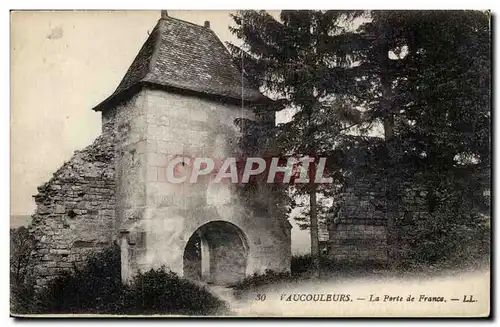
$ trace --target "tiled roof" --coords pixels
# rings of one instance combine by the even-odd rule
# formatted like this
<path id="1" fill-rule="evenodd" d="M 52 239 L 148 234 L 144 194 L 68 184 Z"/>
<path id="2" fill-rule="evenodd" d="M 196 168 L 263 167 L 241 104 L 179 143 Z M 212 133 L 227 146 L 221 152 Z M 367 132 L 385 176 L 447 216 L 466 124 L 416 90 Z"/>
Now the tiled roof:
<path id="1" fill-rule="evenodd" d="M 99 111 L 106 108 L 114 98 L 138 84 L 145 83 L 205 94 L 240 100 L 243 92 L 244 101 L 257 102 L 271 101 L 250 85 L 244 77 L 242 82 L 242 74 L 234 64 L 231 56 L 223 44 L 211 29 L 167 16 L 160 19 L 141 49 L 121 82 L 113 94 L 93 109 Z"/>

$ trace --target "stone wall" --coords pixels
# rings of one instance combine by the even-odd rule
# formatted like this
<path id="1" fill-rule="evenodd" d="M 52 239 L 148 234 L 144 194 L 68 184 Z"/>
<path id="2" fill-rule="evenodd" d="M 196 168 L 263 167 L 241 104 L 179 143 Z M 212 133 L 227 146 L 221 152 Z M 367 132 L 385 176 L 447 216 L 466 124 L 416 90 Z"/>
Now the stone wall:
<path id="1" fill-rule="evenodd" d="M 116 234 L 113 228 L 113 223 L 115 216 L 115 175 L 113 162 L 114 158 L 114 148 L 112 136 L 107 135 L 98 137 L 90 146 L 81 151 L 77 151 L 72 158 L 56 171 L 48 182 L 38 188 L 38 194 L 34 196 L 37 206 L 36 210 L 29 227 L 30 233 L 35 237 L 36 250 L 32 253 L 37 286 L 42 286 L 50 279 L 83 263 L 89 255 L 109 246 L 113 241 Z"/>
<path id="2" fill-rule="evenodd" d="M 380 193 L 373 190 L 369 183 L 358 180 L 345 189 L 338 204 L 340 208 L 336 216 L 329 223 L 328 257 L 336 261 L 341 262 L 357 263 L 364 262 L 375 262 L 384 263 L 388 260 L 387 253 L 387 238 L 385 208 L 385 199 Z"/>

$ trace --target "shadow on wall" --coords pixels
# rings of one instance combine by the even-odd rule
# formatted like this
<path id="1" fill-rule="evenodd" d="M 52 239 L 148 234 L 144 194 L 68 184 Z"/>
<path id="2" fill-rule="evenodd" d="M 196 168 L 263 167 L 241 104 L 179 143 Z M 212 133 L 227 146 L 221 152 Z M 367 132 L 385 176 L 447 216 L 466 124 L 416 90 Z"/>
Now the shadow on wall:
<path id="1" fill-rule="evenodd" d="M 215 284 L 231 284 L 244 278 L 246 270 L 248 254 L 248 243 L 242 231 L 236 225 L 223 221 L 214 221 L 206 224 L 197 229 L 190 238 L 184 251 L 183 259 L 184 276 L 189 279 L 202 281 Z"/>

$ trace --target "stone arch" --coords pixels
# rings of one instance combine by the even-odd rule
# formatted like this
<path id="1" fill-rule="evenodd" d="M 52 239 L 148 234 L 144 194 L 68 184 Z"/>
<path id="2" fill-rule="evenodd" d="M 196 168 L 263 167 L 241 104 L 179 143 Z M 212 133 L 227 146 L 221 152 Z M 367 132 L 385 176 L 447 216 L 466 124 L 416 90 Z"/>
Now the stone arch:
<path id="1" fill-rule="evenodd" d="M 190 237 L 185 247 L 183 257 L 183 274 L 185 278 L 216 284 L 225 285 L 233 283 L 245 277 L 248 261 L 248 255 L 249 251 L 247 238 L 241 229 L 235 225 L 226 221 L 219 220 L 206 223 L 197 229 Z"/>

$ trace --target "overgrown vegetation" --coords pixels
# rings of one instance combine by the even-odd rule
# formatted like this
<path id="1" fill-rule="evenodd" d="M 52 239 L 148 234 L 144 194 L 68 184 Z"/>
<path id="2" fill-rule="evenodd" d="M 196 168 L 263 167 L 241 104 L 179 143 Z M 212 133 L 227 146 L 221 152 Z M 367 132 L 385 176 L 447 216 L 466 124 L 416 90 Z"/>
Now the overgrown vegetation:
<path id="1" fill-rule="evenodd" d="M 30 302 L 33 298 L 34 294 L 34 290 L 32 286 L 33 282 L 30 272 L 31 252 L 34 247 L 34 243 L 26 227 L 20 227 L 15 229 L 10 229 L 10 287 L 11 297 L 10 299 L 12 311 L 18 311 L 25 307 L 30 306 Z"/>
<path id="2" fill-rule="evenodd" d="M 242 290 L 255 289 L 261 286 L 265 285 L 269 285 L 286 282 L 294 282 L 298 280 L 297 276 L 292 275 L 291 273 L 283 272 L 277 272 L 268 269 L 262 274 L 255 273 L 254 275 L 248 277 L 230 286 L 236 290 Z"/>
<path id="3" fill-rule="evenodd" d="M 28 282 L 11 294 L 15 304 L 11 309 L 13 313 L 20 314 L 109 314 L 132 315 L 159 315 L 164 314 L 187 315 L 219 315 L 229 312 L 226 303 L 214 296 L 205 288 L 190 282 L 163 268 L 138 274 L 129 285 L 122 285 L 120 271 L 120 252 L 117 246 L 106 250 L 90 258 L 84 268 L 76 269 L 72 272 L 58 277 L 38 292 L 34 292 L 33 285 Z"/>
<path id="4" fill-rule="evenodd" d="M 245 10 L 233 16 L 235 25 L 231 30 L 242 42 L 242 46 L 228 45 L 250 81 L 276 99 L 277 110 L 294 109 L 291 120 L 277 126 L 271 135 L 277 149 L 284 155 L 304 156 L 314 155 L 327 157 L 334 182 L 331 187 L 317 188 L 313 182 L 296 191 L 309 199 L 299 221 L 310 229 L 313 259 L 311 265 L 313 270 L 319 270 L 318 221 L 335 219 L 338 189 L 348 186 L 345 180 L 372 180 L 373 190 L 385 198 L 390 265 L 396 268 L 401 266 L 443 264 L 447 261 L 454 262 L 472 261 L 489 256 L 491 141 L 491 13 L 484 11 L 351 11 L 299 10 L 281 11 L 279 17 L 265 11 Z M 406 197 L 411 191 L 417 191 L 418 197 Z M 317 194 L 332 201 L 321 203 Z"/>
<path id="5" fill-rule="evenodd" d="M 268 269 L 263 274 L 255 273 L 230 286 L 236 290 L 241 290 L 254 289 L 264 285 L 268 285 L 287 282 L 296 282 L 300 280 L 306 280 L 311 278 L 311 273 L 310 268 L 312 259 L 311 255 L 293 255 L 291 261 L 290 272 L 278 272 Z M 325 272 L 330 271 L 333 267 L 333 263 L 325 258 L 321 258 L 320 263 L 320 269 Z M 330 274 L 323 274 L 324 276 Z"/>
<path id="6" fill-rule="evenodd" d="M 484 260 L 485 253 L 464 254 L 464 257 L 470 258 L 472 256 L 479 259 L 471 265 L 466 261 L 458 262 L 458 258 L 454 260 L 451 259 L 437 264 L 406 262 L 406 264 L 398 267 L 400 269 L 395 270 L 379 261 L 349 262 L 339 262 L 323 257 L 320 258 L 320 271 L 319 278 L 311 273 L 310 269 L 312 258 L 310 254 L 292 256 L 290 272 L 278 272 L 271 270 L 266 270 L 263 274 L 256 273 L 230 286 L 236 291 L 236 295 L 245 294 L 245 291 L 252 290 L 253 291 L 275 285 L 295 285 L 301 282 L 316 281 L 335 281 L 370 277 L 369 278 L 403 277 L 440 275 L 444 274 L 448 275 L 451 269 L 456 272 L 457 268 L 464 270 L 470 268 L 475 269 L 486 263 Z"/>
<path id="7" fill-rule="evenodd" d="M 291 283 L 311 280 L 311 278 L 318 280 L 316 277 L 319 277 L 319 280 L 332 280 L 339 278 L 354 278 L 362 276 L 381 274 L 388 272 L 386 265 L 376 261 L 372 262 L 368 261 L 360 263 L 338 262 L 329 259 L 325 257 L 320 257 L 319 268 L 320 272 L 319 276 L 312 274 L 310 269 L 312 257 L 310 254 L 292 256 L 290 272 L 279 272 L 267 270 L 262 274 L 255 273 L 254 275 L 250 276 L 231 286 L 236 290 L 243 291 L 245 290 L 256 289 L 262 286 L 284 283 Z"/>

